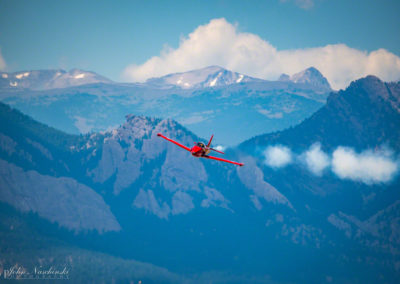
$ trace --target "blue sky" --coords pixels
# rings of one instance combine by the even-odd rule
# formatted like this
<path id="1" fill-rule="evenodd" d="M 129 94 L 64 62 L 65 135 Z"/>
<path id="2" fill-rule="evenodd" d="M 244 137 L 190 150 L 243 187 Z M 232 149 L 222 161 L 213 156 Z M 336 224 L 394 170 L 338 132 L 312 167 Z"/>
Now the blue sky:
<path id="1" fill-rule="evenodd" d="M 331 44 L 344 44 L 348 47 L 363 51 L 369 52 L 383 48 L 396 56 L 400 56 L 400 1 L 376 0 L 353 1 L 331 0 L 284 0 L 246 1 L 73 1 L 38 1 L 0 0 L 0 44 L 1 54 L 5 62 L 4 70 L 11 71 L 38 69 L 61 68 L 65 69 L 78 68 L 94 71 L 117 81 L 127 79 L 123 75 L 129 65 L 141 65 L 153 56 L 159 56 L 166 44 L 173 49 L 179 48 L 181 38 L 186 37 L 200 26 L 208 24 L 212 19 L 224 18 L 228 24 L 233 25 L 238 33 L 248 33 L 256 35 L 278 50 L 289 50 L 321 47 Z"/>

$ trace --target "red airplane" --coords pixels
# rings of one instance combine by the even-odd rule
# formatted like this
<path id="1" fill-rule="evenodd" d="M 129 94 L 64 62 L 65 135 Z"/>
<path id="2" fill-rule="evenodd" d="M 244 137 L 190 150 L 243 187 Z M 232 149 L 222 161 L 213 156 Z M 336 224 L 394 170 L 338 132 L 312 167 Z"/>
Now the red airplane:
<path id="1" fill-rule="evenodd" d="M 171 142 L 188 151 L 195 157 L 211 159 L 224 162 L 231 163 L 236 165 L 243 166 L 244 164 L 212 156 L 208 155 L 210 151 L 214 151 L 219 153 L 224 154 L 223 152 L 217 150 L 210 147 L 212 139 L 213 139 L 213 134 L 211 137 L 207 145 L 203 145 L 205 144 L 201 142 L 194 143 L 195 145 L 191 148 L 185 146 L 159 133 L 156 135 L 165 139 L 170 142 Z"/>

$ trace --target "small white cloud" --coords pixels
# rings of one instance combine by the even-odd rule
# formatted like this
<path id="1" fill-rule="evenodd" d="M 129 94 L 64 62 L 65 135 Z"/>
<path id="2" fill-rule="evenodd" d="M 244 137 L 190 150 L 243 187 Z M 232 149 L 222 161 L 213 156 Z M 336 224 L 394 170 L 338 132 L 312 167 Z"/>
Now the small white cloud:
<path id="1" fill-rule="evenodd" d="M 269 146 L 264 152 L 265 160 L 265 164 L 271 167 L 276 168 L 280 168 L 285 166 L 292 162 L 292 155 L 291 151 L 288 147 L 279 145 L 277 146 Z"/>
<path id="2" fill-rule="evenodd" d="M 5 70 L 6 66 L 6 63 L 2 55 L 1 50 L 0 48 L 0 71 L 1 71 Z"/>
<path id="3" fill-rule="evenodd" d="M 221 145 L 216 145 L 218 146 L 214 147 L 216 150 L 224 152 L 222 151 L 225 151 L 226 147 L 225 147 Z"/>
<path id="4" fill-rule="evenodd" d="M 183 72 L 212 65 L 218 65 L 243 74 L 270 80 L 276 80 L 282 73 L 293 74 L 312 66 L 316 67 L 326 77 L 333 88 L 337 89 L 346 87 L 351 81 L 367 75 L 375 75 L 386 81 L 394 81 L 400 79 L 400 57 L 384 49 L 367 52 L 352 48 L 344 44 L 334 44 L 318 47 L 301 49 L 279 50 L 267 41 L 254 34 L 239 32 L 236 25 L 231 24 L 222 18 L 212 20 L 207 24 L 198 27 L 186 37 L 182 38 L 178 48 L 165 48 L 159 56 L 154 56 L 141 65 L 133 64 L 125 68 L 124 75 L 127 80 L 142 82 L 151 77 L 159 77 L 170 73 Z M 297 0 L 297 4 L 308 8 L 314 1 Z"/>
<path id="5" fill-rule="evenodd" d="M 359 154 L 355 153 L 354 149 L 339 147 L 333 152 L 332 165 L 332 171 L 340 178 L 364 182 L 368 184 L 389 182 L 394 176 L 398 170 L 398 163 L 392 159 L 390 154 L 388 151 L 376 153 L 369 151 L 365 151 Z"/>
<path id="6" fill-rule="evenodd" d="M 321 146 L 320 143 L 314 143 L 302 156 L 304 159 L 306 165 L 309 170 L 316 175 L 320 176 L 323 172 L 329 165 L 330 164 L 330 160 L 327 154 L 326 154 L 321 150 Z"/>

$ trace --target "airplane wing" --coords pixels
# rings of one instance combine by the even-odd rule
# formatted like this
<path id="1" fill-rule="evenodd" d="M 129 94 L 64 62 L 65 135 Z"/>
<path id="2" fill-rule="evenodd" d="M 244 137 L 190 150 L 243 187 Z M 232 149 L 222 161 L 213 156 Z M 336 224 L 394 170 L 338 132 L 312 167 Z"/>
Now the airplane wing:
<path id="1" fill-rule="evenodd" d="M 201 156 L 208 159 L 211 159 L 224 162 L 230 163 L 241 166 L 245 165 L 242 163 L 240 163 L 224 159 L 212 156 L 204 155 L 205 156 Z"/>
<path id="2" fill-rule="evenodd" d="M 208 148 L 211 150 L 217 152 L 221 154 L 226 154 L 224 152 L 217 150 L 213 148 Z"/>
<path id="3" fill-rule="evenodd" d="M 159 133 L 156 135 L 165 139 L 170 142 L 171 142 L 184 149 L 190 152 L 191 152 L 191 149 L 171 139 L 166 137 L 166 136 L 163 135 Z"/>

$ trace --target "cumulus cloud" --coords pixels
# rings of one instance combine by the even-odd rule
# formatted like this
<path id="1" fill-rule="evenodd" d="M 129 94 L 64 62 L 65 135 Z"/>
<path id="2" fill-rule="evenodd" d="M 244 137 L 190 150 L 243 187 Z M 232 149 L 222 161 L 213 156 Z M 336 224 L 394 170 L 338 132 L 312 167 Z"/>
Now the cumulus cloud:
<path id="1" fill-rule="evenodd" d="M 0 71 L 3 71 L 6 67 L 6 63 L 2 55 L 1 50 L 0 48 Z"/>
<path id="2" fill-rule="evenodd" d="M 327 167 L 329 166 L 330 162 L 328 155 L 321 150 L 321 146 L 319 143 L 315 143 L 304 153 L 303 157 L 306 165 L 309 170 L 316 175 L 320 176 Z"/>
<path id="3" fill-rule="evenodd" d="M 275 168 L 280 168 L 285 166 L 292 162 L 292 155 L 291 151 L 288 147 L 279 145 L 277 146 L 269 146 L 264 152 L 265 159 L 265 163 L 269 166 Z"/>
<path id="4" fill-rule="evenodd" d="M 293 74 L 312 66 L 320 70 L 330 83 L 333 89 L 345 88 L 351 81 L 370 74 L 375 75 L 386 81 L 392 81 L 400 79 L 400 57 L 384 49 L 380 49 L 370 52 L 363 51 L 349 47 L 344 44 L 333 44 L 320 47 L 288 50 L 279 50 L 267 41 L 254 34 L 240 32 L 236 26 L 222 18 L 211 20 L 208 24 L 199 26 L 186 37 L 182 38 L 178 48 L 174 49 L 169 47 L 164 48 L 159 56 L 154 56 L 141 65 L 132 64 L 125 68 L 124 75 L 127 80 L 142 82 L 151 77 L 157 77 L 171 73 L 183 72 L 211 65 L 218 65 L 237 72 L 264 79 L 275 80 L 283 73 Z M 299 1 L 305 3 L 310 1 Z"/>
<path id="5" fill-rule="evenodd" d="M 363 182 L 368 184 L 389 182 L 391 180 L 398 170 L 398 163 L 391 158 L 390 152 L 387 151 L 378 153 L 367 151 L 358 154 L 352 149 L 343 147 L 339 147 L 333 152 L 332 163 L 332 170 L 338 177 Z"/>

